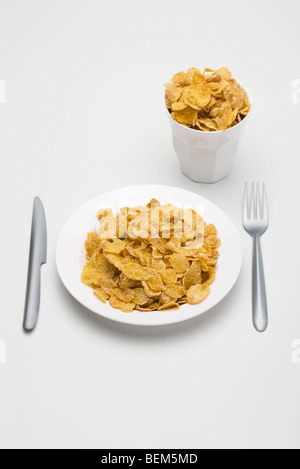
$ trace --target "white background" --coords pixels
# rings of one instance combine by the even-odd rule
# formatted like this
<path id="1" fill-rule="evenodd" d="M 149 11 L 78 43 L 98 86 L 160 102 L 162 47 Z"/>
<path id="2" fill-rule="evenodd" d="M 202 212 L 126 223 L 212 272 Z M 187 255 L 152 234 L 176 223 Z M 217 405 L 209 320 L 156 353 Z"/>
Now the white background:
<path id="1" fill-rule="evenodd" d="M 6 104 L 0 104 L 1 205 L 0 338 L 6 342 L 7 362 L 0 365 L 0 447 L 12 448 L 300 448 L 300 366 L 292 362 L 292 341 L 300 338 L 299 237 L 300 104 L 292 101 L 292 82 L 300 76 L 299 48 L 300 40 L 299 19 L 300 5 L 297 0 L 252 1 L 154 0 L 149 1 L 133 0 L 108 2 L 103 0 L 0 0 L 0 78 L 6 81 Z M 102 192 L 123 186 L 144 183 L 166 184 L 197 192 L 218 205 L 229 215 L 241 234 L 244 252 L 244 265 L 236 286 L 224 301 L 203 317 L 170 327 L 144 329 L 117 324 L 93 315 L 74 301 L 61 284 L 55 267 L 55 248 L 57 237 L 67 218 L 82 204 Z M 252 93 L 256 104 L 230 178 L 213 185 L 195 184 L 181 174 L 172 146 L 170 131 L 163 107 L 163 85 L 176 72 L 191 66 L 210 67 L 228 66 Z M 270 226 L 263 239 L 263 246 L 270 315 L 270 329 L 261 336 L 254 331 L 251 322 L 251 240 L 241 226 L 242 191 L 245 180 L 265 180 L 269 198 Z M 48 263 L 43 269 L 41 309 L 38 327 L 32 335 L 25 335 L 21 329 L 25 292 L 32 204 L 35 194 L 43 199 L 47 213 L 49 241 Z"/>

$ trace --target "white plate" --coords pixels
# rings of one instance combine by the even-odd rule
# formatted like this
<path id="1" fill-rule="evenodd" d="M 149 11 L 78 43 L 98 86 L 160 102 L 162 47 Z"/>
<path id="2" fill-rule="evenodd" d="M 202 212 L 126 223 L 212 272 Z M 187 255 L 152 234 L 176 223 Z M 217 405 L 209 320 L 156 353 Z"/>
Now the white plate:
<path id="1" fill-rule="evenodd" d="M 209 310 L 222 300 L 232 288 L 238 277 L 242 262 L 242 252 L 240 238 L 230 219 L 215 205 L 197 194 L 177 188 L 157 185 L 147 185 L 143 186 L 134 186 L 123 188 L 100 195 L 83 206 L 68 220 L 60 234 L 57 245 L 56 258 L 58 271 L 62 281 L 66 288 L 75 299 L 87 308 L 95 313 L 112 320 L 129 324 L 148 326 L 155 326 L 176 323 L 187 320 L 202 314 Z M 116 211 L 121 207 L 127 206 L 146 205 L 152 198 L 156 198 L 162 203 L 171 203 L 182 208 L 192 208 L 201 213 L 207 223 L 212 223 L 217 227 L 222 243 L 219 249 L 220 257 L 217 265 L 216 276 L 211 288 L 211 294 L 199 305 L 183 305 L 177 310 L 145 312 L 134 311 L 128 314 L 112 308 L 109 304 L 105 304 L 96 298 L 91 288 L 81 283 L 81 275 L 85 262 L 85 240 L 89 231 L 94 231 L 97 225 L 97 209 L 109 207 Z"/>

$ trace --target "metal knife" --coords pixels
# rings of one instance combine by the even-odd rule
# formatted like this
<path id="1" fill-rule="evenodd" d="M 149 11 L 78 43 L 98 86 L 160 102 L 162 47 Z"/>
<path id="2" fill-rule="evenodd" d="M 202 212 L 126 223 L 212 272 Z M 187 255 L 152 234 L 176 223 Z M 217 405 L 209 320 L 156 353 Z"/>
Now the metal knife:
<path id="1" fill-rule="evenodd" d="M 40 303 L 41 270 L 41 265 L 47 263 L 47 230 L 45 213 L 42 201 L 39 197 L 35 197 L 34 202 L 32 220 L 31 235 L 29 259 L 25 305 L 23 327 L 26 331 L 30 331 L 34 329 L 38 319 Z"/>

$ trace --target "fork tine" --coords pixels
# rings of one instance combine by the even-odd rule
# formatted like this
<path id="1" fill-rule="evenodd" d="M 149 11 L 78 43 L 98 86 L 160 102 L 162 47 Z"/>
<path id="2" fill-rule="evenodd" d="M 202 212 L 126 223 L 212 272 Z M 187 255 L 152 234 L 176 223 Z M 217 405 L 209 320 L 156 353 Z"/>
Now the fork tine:
<path id="1" fill-rule="evenodd" d="M 243 212 L 243 219 L 246 220 L 249 218 L 248 203 L 248 184 L 246 181 L 244 191 Z"/>
<path id="2" fill-rule="evenodd" d="M 266 192 L 265 183 L 263 183 L 262 190 L 262 212 L 261 216 L 263 220 L 267 222 L 268 220 L 268 212 L 267 201 Z"/>
<path id="3" fill-rule="evenodd" d="M 252 183 L 251 187 L 251 191 L 250 208 L 250 219 L 252 219 L 256 218 L 256 211 L 255 202 L 254 187 L 254 183 Z"/>
<path id="4" fill-rule="evenodd" d="M 260 197 L 260 185 L 257 181 L 256 190 L 256 219 L 258 219 L 262 218 L 262 209 Z"/>

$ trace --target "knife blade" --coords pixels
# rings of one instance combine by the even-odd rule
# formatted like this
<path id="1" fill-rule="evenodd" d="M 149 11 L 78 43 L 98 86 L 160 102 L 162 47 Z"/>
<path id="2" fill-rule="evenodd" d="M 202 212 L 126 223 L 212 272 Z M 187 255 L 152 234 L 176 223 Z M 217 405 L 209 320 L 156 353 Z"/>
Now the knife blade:
<path id="1" fill-rule="evenodd" d="M 47 262 L 47 227 L 44 207 L 40 197 L 35 197 L 34 200 L 32 220 L 29 258 L 28 269 L 26 295 L 25 302 L 23 328 L 27 331 L 32 331 L 35 327 L 38 319 L 40 303 L 41 275 L 41 266 Z"/>

